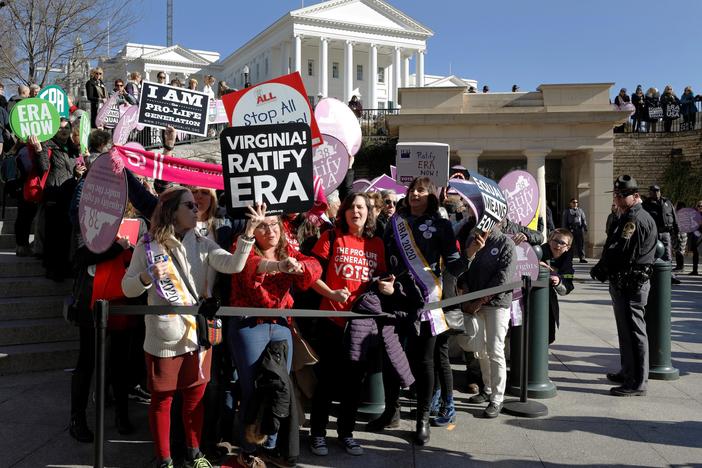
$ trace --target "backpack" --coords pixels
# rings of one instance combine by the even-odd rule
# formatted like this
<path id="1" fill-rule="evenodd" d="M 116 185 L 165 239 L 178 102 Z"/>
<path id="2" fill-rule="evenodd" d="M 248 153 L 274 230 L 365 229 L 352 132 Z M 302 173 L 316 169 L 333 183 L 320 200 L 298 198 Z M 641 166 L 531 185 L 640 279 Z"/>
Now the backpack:
<path id="1" fill-rule="evenodd" d="M 39 169 L 34 161 L 34 153 L 33 149 L 29 149 L 32 163 L 23 186 L 23 196 L 26 202 L 41 203 L 43 196 L 43 192 L 50 170 L 48 170 L 43 174 L 39 175 Z M 51 148 L 47 148 L 49 160 L 51 159 L 52 153 Z"/>

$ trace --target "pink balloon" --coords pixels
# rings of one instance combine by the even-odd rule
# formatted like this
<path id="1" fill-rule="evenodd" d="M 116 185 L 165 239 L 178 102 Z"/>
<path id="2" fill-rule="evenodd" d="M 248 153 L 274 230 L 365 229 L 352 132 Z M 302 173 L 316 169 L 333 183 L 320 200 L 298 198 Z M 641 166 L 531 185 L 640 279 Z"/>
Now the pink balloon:
<path id="1" fill-rule="evenodd" d="M 317 105 L 314 112 L 316 120 L 322 134 L 330 135 L 342 142 L 347 149 L 350 156 L 354 156 L 361 147 L 362 139 L 361 127 L 358 119 L 350 108 L 342 102 L 334 98 L 323 98 Z"/>

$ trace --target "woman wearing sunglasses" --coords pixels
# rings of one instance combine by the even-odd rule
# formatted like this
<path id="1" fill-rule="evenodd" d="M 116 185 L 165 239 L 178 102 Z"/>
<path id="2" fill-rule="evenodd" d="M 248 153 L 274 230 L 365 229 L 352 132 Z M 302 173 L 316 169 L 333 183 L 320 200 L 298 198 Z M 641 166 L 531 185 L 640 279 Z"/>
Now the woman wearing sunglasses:
<path id="1" fill-rule="evenodd" d="M 573 234 L 565 228 L 557 228 L 549 234 L 548 242 L 541 246 L 543 254 L 541 263 L 550 270 L 549 307 L 549 345 L 555 341 L 555 334 L 556 330 L 559 326 L 559 310 L 558 295 L 567 295 L 574 289 L 573 280 L 574 276 L 573 259 L 573 254 L 570 250 L 573 240 Z"/>
<path id="2" fill-rule="evenodd" d="M 381 190 L 382 204 L 382 208 L 377 218 L 378 225 L 382 228 L 381 234 L 383 234 L 386 227 L 391 217 L 395 214 L 397 203 L 398 198 L 396 192 L 393 190 Z"/>
<path id="3" fill-rule="evenodd" d="M 233 255 L 196 231 L 198 207 L 190 190 L 184 187 L 174 187 L 162 192 L 152 216 L 150 232 L 141 239 L 135 250 L 128 270 L 122 282 L 122 289 L 127 297 L 137 297 L 148 291 L 148 305 L 184 306 L 197 304 L 201 297 L 206 296 L 206 279 L 211 269 L 230 274 L 242 271 L 253 245 L 253 233 L 265 217 L 265 205 L 250 209 L 245 234 L 241 236 Z M 170 408 L 176 390 L 182 394 L 182 411 L 187 449 L 185 466 L 204 468 L 211 466 L 199 449 L 204 409 L 203 395 L 210 376 L 211 350 L 198 345 L 196 319 L 189 314 L 145 315 L 146 333 L 144 344 L 147 372 L 147 381 L 151 396 L 149 419 L 159 466 L 165 468 L 174 467 L 170 452 Z"/>

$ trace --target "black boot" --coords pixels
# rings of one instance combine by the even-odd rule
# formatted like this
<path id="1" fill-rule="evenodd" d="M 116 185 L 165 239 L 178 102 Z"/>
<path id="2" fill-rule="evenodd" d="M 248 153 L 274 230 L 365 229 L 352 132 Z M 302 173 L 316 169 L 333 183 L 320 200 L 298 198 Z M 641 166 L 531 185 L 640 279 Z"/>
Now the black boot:
<path id="1" fill-rule="evenodd" d="M 70 420 L 69 427 L 69 433 L 72 437 L 80 442 L 88 443 L 92 443 L 94 439 L 94 436 L 92 432 L 88 427 L 86 419 L 85 413 L 79 413 L 72 416 Z"/>
<path id="2" fill-rule="evenodd" d="M 397 406 L 386 408 L 382 414 L 377 418 L 369 422 L 368 423 L 366 429 L 370 432 L 379 432 L 385 429 L 394 429 L 400 427 L 400 408 L 398 404 Z"/>
<path id="3" fill-rule="evenodd" d="M 430 439 L 430 420 L 429 410 L 423 411 L 418 411 L 416 426 L 415 439 L 415 443 L 419 445 L 424 445 L 428 443 Z"/>

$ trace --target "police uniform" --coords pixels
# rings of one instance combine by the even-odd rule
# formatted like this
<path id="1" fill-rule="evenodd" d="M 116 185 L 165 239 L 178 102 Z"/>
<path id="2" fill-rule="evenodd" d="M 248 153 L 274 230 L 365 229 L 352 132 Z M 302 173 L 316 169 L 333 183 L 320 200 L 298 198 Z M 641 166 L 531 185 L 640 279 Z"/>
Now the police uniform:
<path id="1" fill-rule="evenodd" d="M 641 203 L 637 203 L 620 216 L 608 234 L 601 259 L 591 272 L 592 277 L 602 281 L 609 280 L 609 287 L 617 327 L 621 360 L 621 370 L 617 373 L 607 374 L 607 378 L 623 385 L 611 389 L 611 393 L 618 396 L 645 395 L 648 380 L 649 358 L 648 341 L 644 316 L 650 288 L 649 278 L 655 258 L 655 250 L 658 238 L 656 223 L 643 207 Z M 618 178 L 614 185 L 614 194 L 632 194 L 638 191 L 638 186 L 634 178 L 625 175 Z"/>
<path id="2" fill-rule="evenodd" d="M 671 201 L 666 198 L 662 197 L 658 199 L 651 197 L 643 202 L 643 207 L 651 216 L 654 220 L 656 224 L 658 232 L 658 239 L 664 244 L 664 252 L 661 260 L 672 263 L 672 235 L 676 236 L 679 231 L 677 221 L 677 217 L 675 209 Z M 660 186 L 654 185 L 649 188 L 649 192 L 660 192 Z"/>

